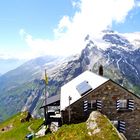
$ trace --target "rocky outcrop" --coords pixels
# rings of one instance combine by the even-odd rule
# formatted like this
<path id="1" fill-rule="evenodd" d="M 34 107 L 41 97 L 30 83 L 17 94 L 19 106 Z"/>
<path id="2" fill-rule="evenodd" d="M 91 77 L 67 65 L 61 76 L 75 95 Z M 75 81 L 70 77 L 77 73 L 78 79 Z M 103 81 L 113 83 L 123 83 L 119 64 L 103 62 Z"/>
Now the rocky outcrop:
<path id="1" fill-rule="evenodd" d="M 125 140 L 119 133 L 117 130 L 106 116 L 102 115 L 101 113 L 97 111 L 93 111 L 90 115 L 87 121 L 86 121 L 88 132 L 89 135 L 93 137 L 94 137 L 98 138 L 97 137 L 101 140 L 107 139 L 108 140 L 113 140 L 111 139 L 120 140 Z"/>

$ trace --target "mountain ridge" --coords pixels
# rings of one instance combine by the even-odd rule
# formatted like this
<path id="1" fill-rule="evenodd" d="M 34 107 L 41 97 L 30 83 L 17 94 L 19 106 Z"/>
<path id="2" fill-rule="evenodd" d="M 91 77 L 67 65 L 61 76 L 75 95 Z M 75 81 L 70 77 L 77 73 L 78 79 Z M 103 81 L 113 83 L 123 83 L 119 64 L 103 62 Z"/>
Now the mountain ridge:
<path id="1" fill-rule="evenodd" d="M 39 117 L 39 113 L 43 115 L 39 109 L 44 99 L 44 83 L 41 82 L 46 68 L 49 80 L 47 90 L 49 92 L 49 96 L 60 93 L 60 87 L 80 74 L 86 70 L 90 70 L 98 74 L 98 69 L 100 65 L 103 65 L 104 71 L 104 76 L 113 80 L 124 87 L 138 95 L 140 95 L 140 87 L 139 89 L 140 81 L 140 63 L 139 65 L 140 59 L 140 48 L 134 45 L 124 37 L 119 35 L 112 31 L 105 31 L 100 34 L 99 42 L 97 44 L 97 38 L 94 38 L 89 35 L 85 36 L 85 47 L 79 55 L 72 56 L 67 58 L 51 57 L 40 57 L 29 61 L 25 63 L 16 69 L 11 71 L 0 77 L 0 118 L 1 120 L 5 119 L 19 111 L 27 109 L 31 111 L 35 116 Z M 104 44 L 105 47 L 99 46 L 99 44 Z"/>

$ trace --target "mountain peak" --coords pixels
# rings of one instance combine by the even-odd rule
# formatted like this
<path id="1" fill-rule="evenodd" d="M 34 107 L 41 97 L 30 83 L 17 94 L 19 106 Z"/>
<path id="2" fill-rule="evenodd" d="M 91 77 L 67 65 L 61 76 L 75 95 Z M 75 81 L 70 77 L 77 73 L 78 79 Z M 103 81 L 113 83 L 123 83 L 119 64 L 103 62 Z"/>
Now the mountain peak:
<path id="1" fill-rule="evenodd" d="M 110 29 L 106 29 L 106 30 L 101 31 L 104 33 L 114 33 L 114 31 Z"/>

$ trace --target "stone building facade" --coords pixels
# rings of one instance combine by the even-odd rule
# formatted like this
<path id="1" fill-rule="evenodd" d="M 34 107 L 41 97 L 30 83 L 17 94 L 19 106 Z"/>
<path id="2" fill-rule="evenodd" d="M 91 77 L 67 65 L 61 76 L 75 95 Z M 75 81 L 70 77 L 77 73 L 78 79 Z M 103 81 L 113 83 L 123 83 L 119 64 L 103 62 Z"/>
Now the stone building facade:
<path id="1" fill-rule="evenodd" d="M 119 128 L 124 134 L 128 140 L 140 140 L 140 98 L 127 90 L 114 82 L 112 80 L 108 80 L 97 88 L 87 92 L 79 99 L 66 108 L 65 110 L 61 112 L 62 114 L 62 122 L 65 123 L 74 123 L 78 123 L 86 121 L 91 111 L 98 110 L 103 114 L 104 114 L 112 121 L 113 121 L 117 128 Z"/>

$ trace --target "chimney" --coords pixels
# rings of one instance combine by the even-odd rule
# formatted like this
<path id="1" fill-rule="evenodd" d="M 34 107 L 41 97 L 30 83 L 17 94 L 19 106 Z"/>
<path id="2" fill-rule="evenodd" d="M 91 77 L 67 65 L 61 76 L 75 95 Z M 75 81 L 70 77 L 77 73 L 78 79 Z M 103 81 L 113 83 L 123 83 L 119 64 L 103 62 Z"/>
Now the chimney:
<path id="1" fill-rule="evenodd" d="M 101 64 L 99 67 L 99 75 L 102 76 L 103 76 L 103 66 Z"/>

